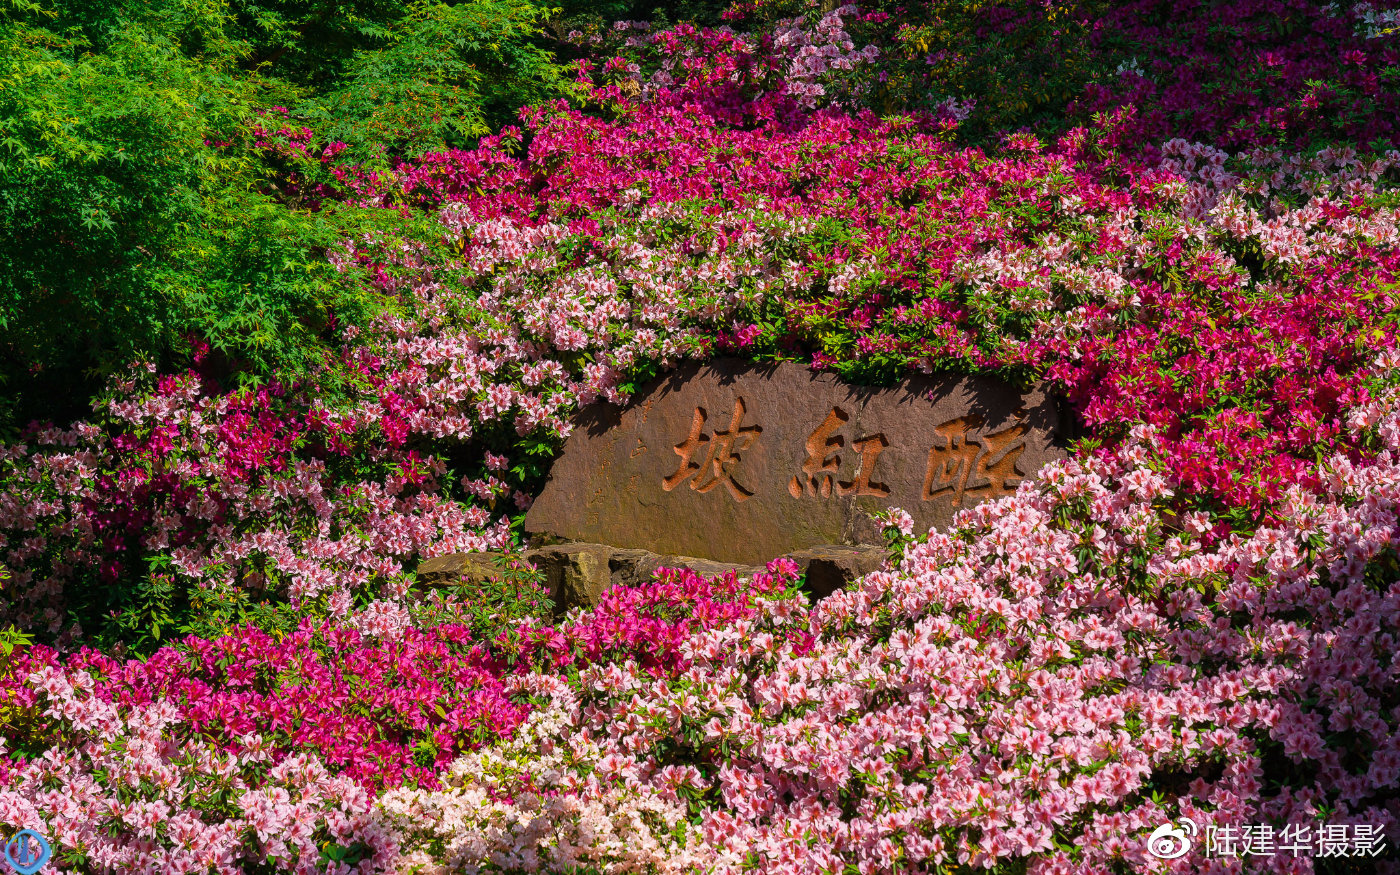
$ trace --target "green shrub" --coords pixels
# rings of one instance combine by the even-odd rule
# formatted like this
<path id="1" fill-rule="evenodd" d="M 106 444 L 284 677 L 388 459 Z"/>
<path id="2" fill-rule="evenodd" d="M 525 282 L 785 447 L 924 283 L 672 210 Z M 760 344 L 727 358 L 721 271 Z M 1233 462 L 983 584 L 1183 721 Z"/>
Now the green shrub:
<path id="1" fill-rule="evenodd" d="M 386 171 L 396 156 L 466 145 L 511 118 L 521 104 L 564 93 L 568 88 L 551 56 L 537 44 L 539 21 L 549 10 L 526 0 L 484 0 L 459 5 L 441 2 L 228 4 L 204 0 L 97 0 L 52 7 L 12 0 L 0 10 L 0 387 L 0 440 L 31 418 L 66 420 L 81 414 L 103 375 L 143 354 L 166 368 L 186 362 L 192 339 L 210 343 L 239 382 L 258 382 L 276 369 L 295 375 L 320 358 L 334 323 L 359 323 L 391 302 L 327 263 L 325 252 L 344 238 L 374 231 L 394 233 L 394 215 L 306 195 L 310 173 L 341 186 L 312 155 L 295 165 L 261 147 L 256 137 L 260 111 L 283 106 L 292 125 L 312 124 L 350 146 L 339 160 L 360 162 L 363 171 Z"/>

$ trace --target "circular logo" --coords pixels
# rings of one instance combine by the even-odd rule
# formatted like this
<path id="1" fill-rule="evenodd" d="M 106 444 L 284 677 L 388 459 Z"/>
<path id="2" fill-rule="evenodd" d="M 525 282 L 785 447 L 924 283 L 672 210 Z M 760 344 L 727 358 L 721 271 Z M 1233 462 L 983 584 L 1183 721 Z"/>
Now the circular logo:
<path id="1" fill-rule="evenodd" d="M 48 843 L 39 833 L 29 829 L 23 829 L 13 835 L 6 844 L 4 850 L 4 859 L 19 875 L 33 875 L 46 865 L 51 856 L 51 849 Z"/>
<path id="2" fill-rule="evenodd" d="M 1170 823 L 1165 823 L 1156 828 L 1148 838 L 1147 843 L 1148 854 L 1161 859 L 1174 859 L 1184 856 L 1190 848 L 1191 840 L 1188 835 L 1194 837 L 1197 833 L 1197 828 L 1193 821 L 1183 817 L 1178 819 L 1179 826 Z"/>

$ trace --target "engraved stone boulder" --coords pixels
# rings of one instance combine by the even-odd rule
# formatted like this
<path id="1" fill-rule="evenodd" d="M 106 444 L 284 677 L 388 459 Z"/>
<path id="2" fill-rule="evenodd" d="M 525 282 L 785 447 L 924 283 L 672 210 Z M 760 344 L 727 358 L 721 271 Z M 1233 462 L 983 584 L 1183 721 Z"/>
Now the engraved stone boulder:
<path id="1" fill-rule="evenodd" d="M 890 388 L 860 387 L 794 363 L 762 366 L 724 359 L 686 366 L 641 388 L 626 407 L 599 403 L 582 410 L 545 487 L 526 516 L 525 530 L 536 534 L 728 563 L 760 565 L 777 556 L 822 545 L 879 543 L 868 513 L 899 505 L 922 527 L 946 527 L 959 509 L 1007 494 L 1048 461 L 1063 457 L 1066 428 L 1059 403 L 1041 386 L 1024 392 L 1000 380 L 967 376 L 916 376 Z"/>

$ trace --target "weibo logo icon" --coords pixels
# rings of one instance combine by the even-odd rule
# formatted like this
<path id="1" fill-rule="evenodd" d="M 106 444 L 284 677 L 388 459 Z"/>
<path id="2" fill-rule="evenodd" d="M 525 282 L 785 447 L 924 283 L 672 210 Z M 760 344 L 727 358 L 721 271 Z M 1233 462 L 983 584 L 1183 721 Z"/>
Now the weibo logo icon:
<path id="1" fill-rule="evenodd" d="M 1187 818 L 1183 817 L 1177 820 L 1179 827 L 1170 822 L 1162 824 L 1154 830 L 1147 840 L 1147 852 L 1158 859 L 1175 859 L 1184 856 L 1191 847 L 1191 838 L 1197 836 L 1197 828 L 1194 822 Z"/>
<path id="2" fill-rule="evenodd" d="M 23 829 L 13 835 L 4 847 L 3 856 L 5 860 L 13 870 L 21 875 L 34 875 L 48 863 L 52 854 L 50 845 L 39 833 L 29 829 Z"/>

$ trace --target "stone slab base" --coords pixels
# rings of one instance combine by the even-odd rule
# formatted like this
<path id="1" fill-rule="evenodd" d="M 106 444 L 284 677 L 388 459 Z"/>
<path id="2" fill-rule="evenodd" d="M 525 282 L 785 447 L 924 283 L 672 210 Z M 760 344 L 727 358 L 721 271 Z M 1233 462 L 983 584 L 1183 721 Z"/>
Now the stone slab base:
<path id="1" fill-rule="evenodd" d="M 545 586 L 560 615 L 575 607 L 592 608 L 611 585 L 635 586 L 649 582 L 659 567 L 686 567 L 705 577 L 735 571 L 741 579 L 765 570 L 762 566 L 736 564 L 684 556 L 661 555 L 640 549 L 625 549 L 597 543 L 565 543 L 527 550 L 522 556 L 545 575 Z M 888 554 L 884 548 L 867 546 L 822 545 L 786 554 L 806 574 L 804 589 L 812 599 L 819 599 L 884 566 Z M 485 584 L 501 578 L 506 555 L 494 552 L 448 554 L 423 561 L 417 569 L 419 586 Z"/>

